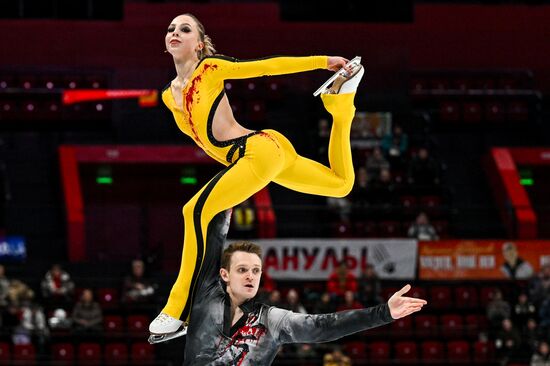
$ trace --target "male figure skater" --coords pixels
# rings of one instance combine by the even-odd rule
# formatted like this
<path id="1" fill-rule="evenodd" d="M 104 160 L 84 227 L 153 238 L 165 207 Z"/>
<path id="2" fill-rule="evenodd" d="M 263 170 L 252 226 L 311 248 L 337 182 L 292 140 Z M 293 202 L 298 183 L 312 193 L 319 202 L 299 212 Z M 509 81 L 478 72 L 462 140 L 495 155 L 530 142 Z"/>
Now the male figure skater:
<path id="1" fill-rule="evenodd" d="M 317 315 L 301 314 L 256 302 L 255 297 L 258 291 L 262 270 L 261 250 L 259 246 L 249 242 L 239 242 L 231 244 L 222 252 L 229 223 L 230 211 L 225 211 L 216 215 L 208 227 L 208 243 L 203 264 L 198 280 L 192 308 L 185 349 L 184 365 L 270 365 L 275 357 L 280 345 L 287 343 L 311 343 L 332 341 L 347 335 L 386 324 L 420 310 L 426 304 L 425 300 L 402 296 L 410 289 L 410 284 L 404 287 L 393 295 L 387 303 L 364 309 Z"/>

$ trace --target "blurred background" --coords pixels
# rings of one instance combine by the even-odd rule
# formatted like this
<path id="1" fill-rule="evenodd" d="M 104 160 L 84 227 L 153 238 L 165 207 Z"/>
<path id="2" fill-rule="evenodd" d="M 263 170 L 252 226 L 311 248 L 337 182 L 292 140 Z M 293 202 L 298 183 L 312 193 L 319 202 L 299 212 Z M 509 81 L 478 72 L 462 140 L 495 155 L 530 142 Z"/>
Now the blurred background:
<path id="1" fill-rule="evenodd" d="M 297 311 L 319 313 L 374 305 L 384 301 L 406 282 L 413 285 L 412 295 L 429 300 L 423 312 L 380 328 L 324 345 L 295 345 L 282 348 L 275 365 L 456 364 L 544 365 L 550 363 L 550 139 L 548 94 L 550 90 L 550 2 L 545 0 L 515 1 L 415 1 L 411 0 L 315 2 L 294 0 L 258 1 L 4 0 L 0 6 L 0 364 L 11 365 L 178 365 L 183 361 L 184 338 L 151 347 L 146 341 L 148 324 L 164 304 L 179 267 L 183 238 L 182 205 L 221 168 L 181 132 L 158 96 L 175 75 L 171 56 L 163 51 L 166 26 L 176 16 L 190 11 L 200 19 L 221 54 L 243 59 L 277 55 L 361 55 L 367 71 L 358 91 L 351 139 L 357 183 L 348 198 L 336 199 L 300 194 L 272 184 L 233 210 L 229 238 L 257 241 L 264 249 L 265 276 L 260 296 L 265 302 Z M 225 82 L 235 117 L 248 129 L 274 128 L 288 136 L 300 154 L 326 164 L 331 121 L 320 100 L 311 94 L 331 73 L 319 69 L 308 73 Z"/>

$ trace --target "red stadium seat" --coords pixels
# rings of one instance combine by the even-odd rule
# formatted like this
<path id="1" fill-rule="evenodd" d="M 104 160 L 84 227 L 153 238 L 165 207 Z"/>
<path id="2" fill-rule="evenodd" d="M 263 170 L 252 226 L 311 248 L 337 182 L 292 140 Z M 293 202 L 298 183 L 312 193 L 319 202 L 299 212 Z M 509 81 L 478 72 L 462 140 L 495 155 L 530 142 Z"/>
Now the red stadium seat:
<path id="1" fill-rule="evenodd" d="M 427 80 L 422 78 L 414 78 L 413 80 L 412 78 L 410 85 L 410 89 L 412 93 L 426 92 L 430 87 Z"/>
<path id="2" fill-rule="evenodd" d="M 417 212 L 417 207 L 418 201 L 416 197 L 414 196 L 408 195 L 404 195 L 399 198 L 400 202 L 403 212 L 404 215 L 412 215 Z"/>
<path id="3" fill-rule="evenodd" d="M 123 332 L 124 330 L 123 318 L 121 316 L 113 315 L 107 315 L 109 316 L 104 316 L 103 322 L 103 326 L 106 333 L 106 335 L 112 335 L 117 333 L 119 334 Z"/>
<path id="4" fill-rule="evenodd" d="M 485 106 L 485 116 L 487 121 L 492 122 L 500 122 L 504 120 L 505 113 L 504 112 L 504 107 L 502 103 L 496 102 L 488 102 Z"/>
<path id="5" fill-rule="evenodd" d="M 431 363 L 442 364 L 443 362 L 445 352 L 444 350 L 444 346 L 442 342 L 434 341 L 425 341 L 427 342 L 422 342 L 421 347 L 421 360 L 423 364 Z"/>
<path id="6" fill-rule="evenodd" d="M 102 357 L 101 347 L 99 343 L 82 343 L 78 345 L 77 357 L 80 364 L 96 364 L 100 362 Z"/>
<path id="7" fill-rule="evenodd" d="M 0 342 L 0 362 L 4 363 L 5 360 L 6 364 L 11 358 L 11 353 L 10 344 L 6 342 Z"/>
<path id="8" fill-rule="evenodd" d="M 355 237 L 376 237 L 378 232 L 378 228 L 377 224 L 371 221 L 367 222 L 359 222 L 355 223 L 354 231 Z"/>
<path id="9" fill-rule="evenodd" d="M 430 306 L 436 309 L 448 309 L 452 307 L 451 289 L 447 286 L 435 286 L 430 288 Z"/>
<path id="10" fill-rule="evenodd" d="M 476 123 L 481 122 L 482 118 L 482 112 L 481 105 L 478 103 L 471 102 L 469 103 L 465 103 L 463 106 L 463 118 L 465 122 L 470 123 Z"/>
<path id="11" fill-rule="evenodd" d="M 99 288 L 97 291 L 97 299 L 103 309 L 110 309 L 118 306 L 119 300 L 119 291 L 114 288 Z"/>
<path id="12" fill-rule="evenodd" d="M 247 102 L 245 107 L 246 111 L 246 119 L 254 122 L 263 121 L 266 119 L 266 108 L 264 100 L 253 100 Z"/>
<path id="13" fill-rule="evenodd" d="M 439 216 L 440 214 L 441 199 L 439 196 L 433 195 L 427 195 L 429 196 L 424 196 L 420 197 L 419 202 L 420 207 L 427 213 L 429 217 L 433 218 Z"/>
<path id="14" fill-rule="evenodd" d="M 374 342 L 370 344 L 370 350 L 371 360 L 374 362 L 380 362 L 389 361 L 390 357 L 390 344 L 387 342 Z"/>
<path id="15" fill-rule="evenodd" d="M 438 326 L 437 319 L 435 315 L 426 315 L 422 314 L 414 316 L 415 326 L 415 334 L 419 337 L 433 337 L 437 336 L 438 332 Z"/>
<path id="16" fill-rule="evenodd" d="M 433 90 L 443 91 L 451 89 L 450 88 L 450 81 L 444 78 L 435 78 L 430 80 L 430 88 Z"/>
<path id="17" fill-rule="evenodd" d="M 515 122 L 524 122 L 528 121 L 529 117 L 529 109 L 527 103 L 520 101 L 513 101 L 508 104 L 507 109 L 508 120 Z"/>
<path id="18" fill-rule="evenodd" d="M 398 338 L 407 338 L 411 336 L 412 332 L 412 317 L 408 316 L 408 317 L 401 318 L 396 320 L 391 323 L 391 333 L 393 337 Z"/>
<path id="19" fill-rule="evenodd" d="M 417 346 L 415 342 L 406 341 L 408 342 L 399 342 L 395 343 L 394 350 L 395 354 L 395 358 L 398 363 L 412 363 L 416 361 L 418 357 Z"/>
<path id="20" fill-rule="evenodd" d="M 435 220 L 431 222 L 436 231 L 438 235 L 441 239 L 447 238 L 449 236 L 448 234 L 449 222 L 446 220 Z"/>
<path id="21" fill-rule="evenodd" d="M 344 353 L 350 357 L 354 360 L 366 360 L 368 357 L 368 350 L 366 345 L 365 342 L 357 341 L 352 341 L 354 342 L 349 342 L 345 343 L 343 347 Z"/>
<path id="22" fill-rule="evenodd" d="M 16 364 L 31 365 L 35 365 L 36 359 L 36 351 L 34 345 L 30 344 L 17 344 L 13 346 L 13 360 Z"/>
<path id="23" fill-rule="evenodd" d="M 471 361 L 470 354 L 470 347 L 468 342 L 464 341 L 454 341 L 447 344 L 447 358 L 450 363 L 467 363 Z"/>
<path id="24" fill-rule="evenodd" d="M 109 343 L 105 345 L 104 356 L 106 365 L 113 365 L 126 363 L 128 359 L 128 348 L 126 344 L 122 343 Z"/>
<path id="25" fill-rule="evenodd" d="M 343 221 L 339 221 L 331 224 L 331 236 L 337 238 L 351 238 L 353 235 L 352 229 L 352 225 L 348 222 Z"/>
<path id="26" fill-rule="evenodd" d="M 493 295 L 496 290 L 499 290 L 499 288 L 494 286 L 485 286 L 480 289 L 480 306 L 485 308 L 488 304 L 493 299 Z"/>
<path id="27" fill-rule="evenodd" d="M 440 317 L 441 323 L 441 335 L 446 338 L 454 338 L 461 337 L 464 328 L 462 316 L 455 314 L 445 314 Z"/>
<path id="28" fill-rule="evenodd" d="M 383 221 L 378 224 L 380 238 L 381 237 L 398 237 L 402 236 L 402 232 L 401 223 L 398 221 Z"/>
<path id="29" fill-rule="evenodd" d="M 459 286 L 455 288 L 455 307 L 463 309 L 472 309 L 478 307 L 478 300 L 477 289 L 473 286 Z"/>
<path id="30" fill-rule="evenodd" d="M 131 351 L 130 356 L 132 363 L 136 364 L 139 363 L 145 363 L 154 361 L 155 357 L 154 353 L 154 349 L 152 345 L 148 343 L 144 342 L 136 342 L 131 345 Z"/>
<path id="31" fill-rule="evenodd" d="M 440 105 L 440 117 L 441 121 L 446 122 L 459 122 L 460 120 L 460 109 L 458 103 L 454 102 L 442 102 Z"/>
<path id="32" fill-rule="evenodd" d="M 473 359 L 474 363 L 481 364 L 488 364 L 493 357 L 493 353 L 494 351 L 492 343 L 488 342 L 479 341 L 475 342 L 473 347 L 474 351 Z"/>
<path id="33" fill-rule="evenodd" d="M 423 299 L 425 299 L 427 298 L 427 294 L 425 289 L 421 287 L 415 287 L 417 286 L 413 287 L 412 287 L 410 291 L 407 294 L 406 292 L 406 296 Z"/>
<path id="34" fill-rule="evenodd" d="M 140 334 L 148 332 L 149 319 L 147 316 L 139 315 L 131 315 L 127 317 L 127 330 L 132 333 L 136 334 Z"/>
<path id="35" fill-rule="evenodd" d="M 51 350 L 51 355 L 52 359 L 56 364 L 63 365 L 74 365 L 75 357 L 75 352 L 73 344 L 69 343 L 58 343 L 52 345 Z"/>

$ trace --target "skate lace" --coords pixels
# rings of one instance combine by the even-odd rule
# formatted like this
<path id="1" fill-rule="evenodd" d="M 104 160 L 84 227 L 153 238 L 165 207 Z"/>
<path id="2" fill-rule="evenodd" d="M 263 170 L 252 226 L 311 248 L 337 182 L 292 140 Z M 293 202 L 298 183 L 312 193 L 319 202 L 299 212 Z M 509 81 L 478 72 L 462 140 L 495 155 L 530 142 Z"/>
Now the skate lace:
<path id="1" fill-rule="evenodd" d="M 157 321 L 164 324 L 166 323 L 170 323 L 172 319 L 172 317 L 166 314 L 162 313 L 157 316 Z"/>

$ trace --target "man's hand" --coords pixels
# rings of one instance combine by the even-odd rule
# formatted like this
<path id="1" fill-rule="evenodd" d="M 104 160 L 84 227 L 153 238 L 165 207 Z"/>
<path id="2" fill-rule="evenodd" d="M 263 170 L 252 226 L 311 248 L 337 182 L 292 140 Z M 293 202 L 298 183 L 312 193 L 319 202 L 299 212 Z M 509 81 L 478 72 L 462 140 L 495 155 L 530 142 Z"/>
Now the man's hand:
<path id="1" fill-rule="evenodd" d="M 421 310 L 423 306 L 427 304 L 426 300 L 408 297 L 401 296 L 411 289 L 411 286 L 407 284 L 403 288 L 392 295 L 388 301 L 388 304 L 391 316 L 394 319 L 399 319 Z"/>

